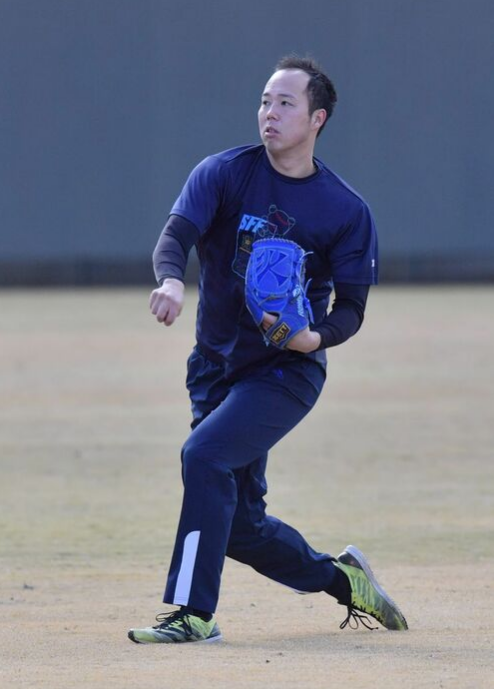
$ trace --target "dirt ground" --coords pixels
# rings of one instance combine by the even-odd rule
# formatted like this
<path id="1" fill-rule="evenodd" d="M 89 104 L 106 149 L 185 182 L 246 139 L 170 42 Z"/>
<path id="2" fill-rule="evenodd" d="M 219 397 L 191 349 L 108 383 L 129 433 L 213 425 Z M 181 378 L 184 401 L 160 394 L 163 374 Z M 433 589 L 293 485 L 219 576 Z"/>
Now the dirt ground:
<path id="1" fill-rule="evenodd" d="M 269 511 L 300 529 L 317 549 L 337 555 L 349 542 L 366 551 L 381 582 L 401 606 L 411 626 L 408 632 L 338 630 L 345 611 L 326 595 L 298 596 L 236 563 L 226 562 L 218 620 L 226 641 L 221 645 L 141 646 L 128 642 L 127 627 L 151 624 L 162 607 L 161 599 L 181 498 L 178 451 L 188 432 L 189 408 L 183 383 L 187 355 L 192 345 L 196 293 L 190 291 L 185 311 L 173 329 L 157 325 L 147 311 L 147 290 L 0 291 L 0 559 L 0 687 L 95 687 L 268 688 L 348 686 L 356 688 L 485 688 L 494 686 L 494 365 L 494 287 L 416 288 L 380 287 L 372 291 L 364 327 L 353 340 L 331 351 L 327 385 L 319 402 L 308 418 L 272 451 L 269 469 Z"/>

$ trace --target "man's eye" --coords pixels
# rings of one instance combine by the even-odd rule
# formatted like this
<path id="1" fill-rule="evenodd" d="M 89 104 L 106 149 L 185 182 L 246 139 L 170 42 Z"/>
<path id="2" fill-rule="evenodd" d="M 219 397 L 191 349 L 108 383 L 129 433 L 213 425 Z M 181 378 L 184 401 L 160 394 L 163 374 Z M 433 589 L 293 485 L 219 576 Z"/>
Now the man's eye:
<path id="1" fill-rule="evenodd" d="M 283 105 L 288 105 L 290 106 L 293 105 L 289 102 L 285 100 L 281 101 L 282 106 Z"/>

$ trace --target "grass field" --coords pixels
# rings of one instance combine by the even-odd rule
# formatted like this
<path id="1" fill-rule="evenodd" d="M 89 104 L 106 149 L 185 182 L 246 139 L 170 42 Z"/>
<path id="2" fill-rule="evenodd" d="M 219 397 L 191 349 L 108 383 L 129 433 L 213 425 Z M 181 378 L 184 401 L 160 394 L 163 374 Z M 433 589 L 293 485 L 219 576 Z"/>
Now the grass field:
<path id="1" fill-rule="evenodd" d="M 345 611 L 326 595 L 298 596 L 236 563 L 226 562 L 218 620 L 226 642 L 209 646 L 138 646 L 127 641 L 126 628 L 150 624 L 161 609 L 161 598 L 181 500 L 179 450 L 188 432 L 189 410 L 184 381 L 186 357 L 193 344 L 195 293 L 190 291 L 184 313 L 172 329 L 158 325 L 148 313 L 146 290 L 0 291 L 0 529 L 2 535 L 0 593 L 0 678 L 2 687 L 179 687 L 183 689 L 324 688 L 343 684 L 351 687 L 484 689 L 494 686 L 494 365 L 494 287 L 379 288 L 372 292 L 363 329 L 353 340 L 329 352 L 328 380 L 323 395 L 307 419 L 273 450 L 268 471 L 268 510 L 301 530 L 316 548 L 336 555 L 349 542 L 366 551 L 380 580 L 402 607 L 411 627 L 408 633 L 338 630 Z"/>

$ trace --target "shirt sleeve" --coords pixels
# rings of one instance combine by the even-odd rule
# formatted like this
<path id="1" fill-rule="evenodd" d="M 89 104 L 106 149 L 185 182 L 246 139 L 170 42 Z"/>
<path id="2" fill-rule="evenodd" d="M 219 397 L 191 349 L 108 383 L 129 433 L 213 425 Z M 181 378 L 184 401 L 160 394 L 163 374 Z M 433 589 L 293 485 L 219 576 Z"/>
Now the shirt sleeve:
<path id="1" fill-rule="evenodd" d="M 211 224 L 222 202 L 226 180 L 226 173 L 224 168 L 215 156 L 209 156 L 193 169 L 182 191 L 172 207 L 171 214 L 180 216 L 194 224 L 202 236 Z"/>
<path id="2" fill-rule="evenodd" d="M 369 289 L 369 285 L 360 285 L 340 283 L 335 283 L 335 298 L 331 310 L 325 317 L 322 322 L 312 329 L 320 334 L 321 340 L 319 350 L 336 346 L 344 342 L 354 335 L 360 328 L 363 320 Z"/>
<path id="3" fill-rule="evenodd" d="M 332 269 L 332 275 L 334 282 L 367 285 L 378 284 L 378 244 L 376 228 L 370 211 L 367 205 L 362 202 L 353 220 L 344 227 L 330 250 L 329 258 Z"/>
<path id="4" fill-rule="evenodd" d="M 166 278 L 174 278 L 184 282 L 185 272 L 190 251 L 197 241 L 199 237 L 198 229 L 191 223 L 185 219 L 179 216 L 171 215 L 168 220 L 159 239 L 153 254 L 153 261 L 155 276 L 158 283 L 161 286 Z"/>

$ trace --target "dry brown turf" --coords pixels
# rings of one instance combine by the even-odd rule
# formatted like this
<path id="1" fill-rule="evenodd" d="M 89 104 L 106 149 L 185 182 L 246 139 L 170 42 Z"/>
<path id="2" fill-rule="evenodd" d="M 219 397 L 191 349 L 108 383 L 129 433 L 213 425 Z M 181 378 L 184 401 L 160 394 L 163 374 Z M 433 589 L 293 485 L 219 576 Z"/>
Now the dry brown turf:
<path id="1" fill-rule="evenodd" d="M 151 624 L 160 604 L 181 499 L 179 449 L 188 432 L 188 401 L 183 383 L 186 357 L 192 343 L 196 293 L 190 291 L 185 311 L 173 329 L 157 325 L 147 311 L 147 291 L 6 291 L 0 294 L 0 527 L 1 531 L 0 628 L 1 687 L 69 687 L 291 688 L 485 688 L 493 686 L 494 654 L 494 415 L 494 288 L 379 288 L 372 291 L 364 328 L 352 341 L 330 352 L 327 386 L 315 409 L 302 424 L 273 450 L 269 467 L 269 511 L 299 528 L 316 548 L 336 555 L 349 542 L 366 551 L 382 584 L 400 604 L 410 623 L 409 633 L 337 629 L 345 610 L 324 594 L 300 597 L 238 564 L 227 561 L 218 616 L 225 642 L 217 645 L 139 646 L 127 641 L 127 627 Z"/>

